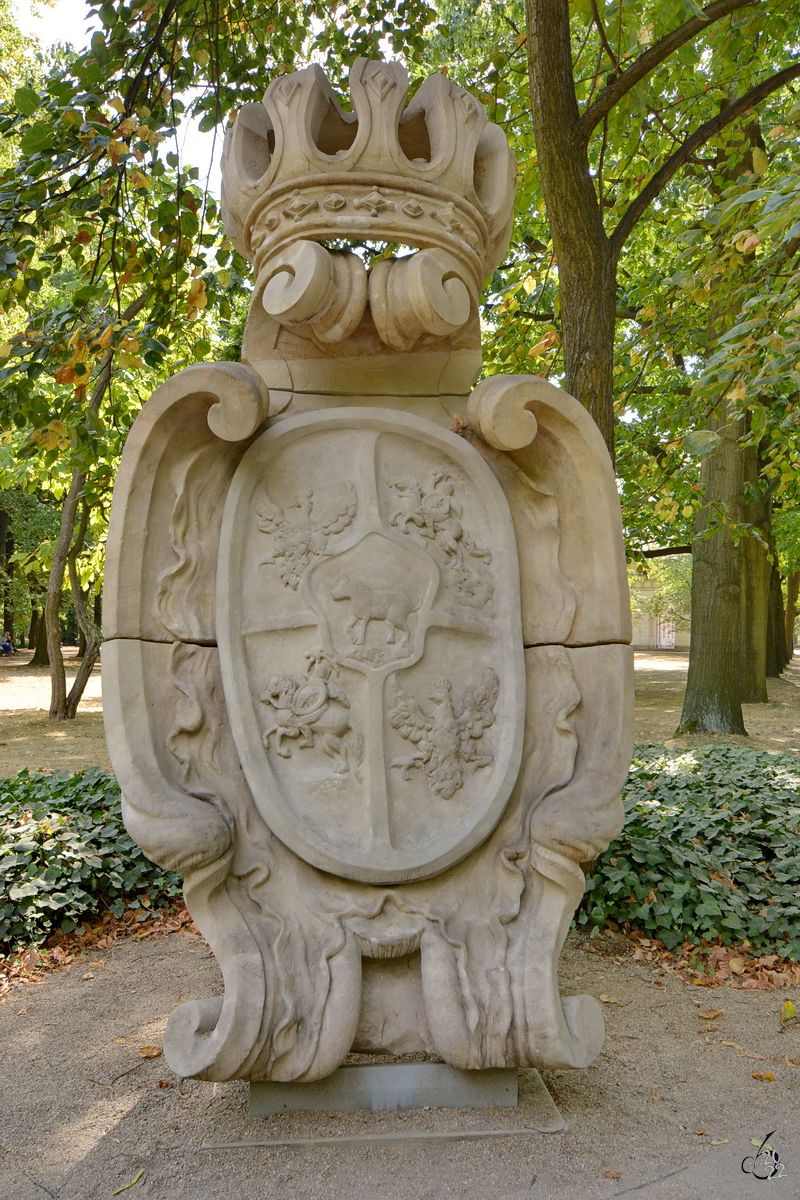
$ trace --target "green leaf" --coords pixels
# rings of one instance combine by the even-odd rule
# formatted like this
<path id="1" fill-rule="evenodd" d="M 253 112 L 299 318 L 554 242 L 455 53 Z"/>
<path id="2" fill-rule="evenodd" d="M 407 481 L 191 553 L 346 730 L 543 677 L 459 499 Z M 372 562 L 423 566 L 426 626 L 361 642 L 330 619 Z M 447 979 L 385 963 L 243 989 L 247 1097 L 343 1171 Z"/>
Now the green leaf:
<path id="1" fill-rule="evenodd" d="M 38 123 L 29 127 L 20 140 L 20 148 L 23 154 L 30 155 L 39 153 L 51 146 L 54 139 L 54 131 L 50 124 Z"/>
<path id="2" fill-rule="evenodd" d="M 700 456 L 710 453 L 720 445 L 723 439 L 719 433 L 705 429 L 691 431 L 684 435 L 684 448 L 687 453 L 694 456 Z"/>
<path id="3" fill-rule="evenodd" d="M 99 30 L 93 33 L 91 40 L 91 50 L 92 54 L 99 64 L 105 64 L 108 58 L 108 52 L 105 38 Z"/>
<path id="4" fill-rule="evenodd" d="M 18 87 L 14 93 L 14 103 L 18 111 L 24 116 L 30 116 L 38 110 L 40 102 L 39 95 L 34 90 L 28 87 Z"/>

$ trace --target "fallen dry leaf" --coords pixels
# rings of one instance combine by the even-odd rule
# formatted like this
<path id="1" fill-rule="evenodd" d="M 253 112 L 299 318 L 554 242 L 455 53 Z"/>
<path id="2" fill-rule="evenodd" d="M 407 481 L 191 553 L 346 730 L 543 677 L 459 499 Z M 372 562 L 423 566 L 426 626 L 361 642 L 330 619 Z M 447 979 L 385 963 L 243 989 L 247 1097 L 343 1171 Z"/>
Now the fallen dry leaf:
<path id="1" fill-rule="evenodd" d="M 657 1094 L 653 1094 L 652 1096 L 652 1100 L 656 1101 L 661 1099 L 661 1096 Z"/>
<path id="2" fill-rule="evenodd" d="M 172 1082 L 167 1080 L 158 1080 L 158 1088 L 170 1088 L 174 1086 Z"/>
<path id="3" fill-rule="evenodd" d="M 721 1040 L 719 1044 L 725 1046 L 736 1049 L 738 1051 L 742 1051 L 742 1047 L 737 1043 L 733 1041 L 727 1040 Z"/>
<path id="4" fill-rule="evenodd" d="M 20 1016 L 21 1015 L 26 1015 L 28 1011 L 27 1007 L 22 1007 L 18 1010 L 16 1015 Z"/>
<path id="5" fill-rule="evenodd" d="M 609 1004 L 620 1004 L 623 1003 L 615 997 L 605 994 L 600 994 L 599 998 L 601 1002 Z"/>
<path id="6" fill-rule="evenodd" d="M 615 1170 L 609 1169 L 604 1172 L 604 1177 L 608 1179 L 617 1179 L 621 1178 L 621 1172 Z"/>
<path id="7" fill-rule="evenodd" d="M 120 1037 L 115 1039 L 115 1044 L 123 1044 L 126 1042 L 126 1038 L 122 1037 Z"/>
<path id="8" fill-rule="evenodd" d="M 766 1061 L 764 1056 L 751 1051 L 742 1051 L 740 1056 L 758 1060 L 761 1061 Z"/>
<path id="9" fill-rule="evenodd" d="M 800 1066 L 800 1060 L 794 1058 L 786 1057 L 784 1062 L 788 1065 L 793 1066 Z"/>
<path id="10" fill-rule="evenodd" d="M 160 1047 L 153 1045 L 144 1045 L 139 1048 L 138 1053 L 141 1056 L 147 1058 L 155 1058 L 161 1056 L 162 1052 Z"/>
<path id="11" fill-rule="evenodd" d="M 112 1196 L 118 1195 L 132 1187 L 139 1181 L 143 1174 L 143 1169 L 140 1169 L 131 1181 L 112 1192 Z"/>
<path id="12" fill-rule="evenodd" d="M 745 963 L 741 958 L 733 957 L 728 960 L 728 968 L 735 974 L 743 974 L 745 969 Z"/>
<path id="13" fill-rule="evenodd" d="M 95 977 L 94 976 L 91 972 L 87 972 L 81 977 L 85 981 L 91 980 Z"/>
<path id="14" fill-rule="evenodd" d="M 758 1073 L 754 1071 L 750 1073 L 754 1079 L 765 1081 L 775 1081 L 775 1075 L 771 1072 Z"/>
<path id="15" fill-rule="evenodd" d="M 697 1136 L 707 1136 L 707 1131 L 705 1130 L 694 1130 L 693 1133 Z"/>
<path id="16" fill-rule="evenodd" d="M 729 1143 L 730 1139 L 725 1138 L 723 1139 L 710 1141 L 709 1145 L 716 1146 L 721 1145 Z"/>
<path id="17" fill-rule="evenodd" d="M 700 1011 L 697 1015 L 701 1018 L 707 1020 L 713 1020 L 722 1015 L 725 1010 L 719 1009 L 711 1009 L 706 1011 Z"/>
<path id="18" fill-rule="evenodd" d="M 783 1001 L 781 1015 L 781 1021 L 786 1022 L 795 1019 L 796 1015 L 796 1011 L 795 1006 L 791 999 L 787 999 Z"/>

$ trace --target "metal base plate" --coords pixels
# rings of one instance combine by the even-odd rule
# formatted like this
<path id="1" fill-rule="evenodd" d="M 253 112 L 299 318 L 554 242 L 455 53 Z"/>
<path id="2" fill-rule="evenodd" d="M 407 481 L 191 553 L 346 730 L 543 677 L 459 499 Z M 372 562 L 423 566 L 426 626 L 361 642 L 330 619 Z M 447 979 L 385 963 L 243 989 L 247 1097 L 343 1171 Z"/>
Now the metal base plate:
<path id="1" fill-rule="evenodd" d="M 342 1066 L 325 1079 L 306 1083 L 250 1082 L 249 1112 L 250 1116 L 265 1116 L 288 1111 L 343 1112 L 365 1109 L 375 1111 L 428 1108 L 515 1108 L 518 1102 L 517 1069 L 460 1070 L 443 1063 L 414 1062 Z"/>

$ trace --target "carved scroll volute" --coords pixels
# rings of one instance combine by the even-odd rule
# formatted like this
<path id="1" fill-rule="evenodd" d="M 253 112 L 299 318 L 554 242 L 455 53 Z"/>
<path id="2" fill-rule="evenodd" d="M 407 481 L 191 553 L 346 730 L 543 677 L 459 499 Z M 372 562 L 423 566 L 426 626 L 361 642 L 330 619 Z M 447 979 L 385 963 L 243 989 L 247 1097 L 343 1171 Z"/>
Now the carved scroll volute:
<path id="1" fill-rule="evenodd" d="M 342 341 L 352 333 L 363 316 L 367 299 L 367 275 L 363 262 L 354 254 L 347 252 L 332 252 L 315 242 L 300 240 L 279 256 L 269 261 L 261 271 L 261 279 L 265 281 L 262 296 L 263 309 L 284 326 L 308 325 L 320 341 L 331 343 Z"/>
<path id="2" fill-rule="evenodd" d="M 631 622 L 619 500 L 613 465 L 601 433 L 587 409 L 568 393 L 539 376 L 490 376 L 473 390 L 467 405 L 467 422 L 487 445 L 482 452 L 503 484 L 521 495 L 531 489 L 554 506 L 554 518 L 545 518 L 538 537 L 532 537 L 529 524 L 519 527 L 518 537 L 523 585 L 523 621 L 526 644 L 537 644 L 556 635 L 552 630 L 544 636 L 541 605 L 536 602 L 540 579 L 563 580 L 560 589 L 567 602 L 561 616 L 578 600 L 568 634 L 558 620 L 558 637 L 570 645 L 593 645 L 630 642 Z M 550 570 L 543 573 L 537 559 L 543 545 L 558 549 Z M 530 506 L 525 502 L 511 506 L 517 515 Z"/>
<path id="3" fill-rule="evenodd" d="M 217 861 L 230 847 L 230 828 L 213 805 L 194 795 L 171 775 L 158 751 L 160 725 L 152 722 L 152 706 L 145 697 L 166 694 L 167 660 L 174 642 L 214 642 L 214 578 L 222 504 L 229 480 L 248 440 L 266 422 L 270 393 L 258 375 L 242 364 L 226 362 L 190 367 L 167 380 L 145 404 L 128 437 L 116 481 L 106 560 L 103 615 L 105 641 L 102 652 L 107 738 L 112 761 L 123 792 L 123 815 L 129 832 L 151 858 L 172 870 L 193 870 Z"/>
<path id="4" fill-rule="evenodd" d="M 209 373 L 208 390 L 218 398 L 209 410 L 207 420 L 209 428 L 216 437 L 229 442 L 240 442 L 249 439 L 265 421 L 269 410 L 269 392 L 262 380 L 249 369 L 234 363 L 218 363 L 199 369 Z M 195 383 L 206 382 L 198 373 Z M 226 381 L 224 389 L 220 387 L 221 376 Z"/>
<path id="5" fill-rule="evenodd" d="M 427 249 L 403 259 L 381 261 L 372 268 L 370 275 L 370 301 L 373 320 L 380 337 L 388 345 L 397 350 L 408 350 L 425 333 L 440 337 L 450 336 L 463 327 L 469 319 L 473 298 L 459 263 L 444 251 L 437 249 Z"/>
<path id="6" fill-rule="evenodd" d="M 519 450 L 529 445 L 536 437 L 538 426 L 536 418 L 527 406 L 538 398 L 541 391 L 553 387 L 545 381 L 529 376 L 493 376 L 482 381 L 473 391 L 468 402 L 467 415 L 469 424 L 494 448 L 506 451 Z"/>
<path id="7" fill-rule="evenodd" d="M 104 590 L 103 629 L 106 639 L 120 637 L 162 641 L 180 638 L 213 642 L 213 572 L 218 548 L 213 538 L 221 517 L 221 503 L 201 489 L 188 496 L 181 490 L 187 473 L 206 463 L 216 488 L 224 490 L 238 460 L 237 443 L 246 443 L 264 423 L 269 413 L 269 391 L 258 375 L 242 363 L 225 362 L 189 367 L 164 382 L 145 405 L 130 431 L 118 473 L 110 519 Z M 174 577 L 174 594 L 188 598 L 185 578 L 176 576 L 175 565 L 191 570 L 196 579 L 208 575 L 207 604 L 197 604 L 191 628 L 162 622 L 165 571 Z M 181 509 L 195 495 L 200 508 L 191 508 L 192 537 L 204 551 L 202 562 L 188 562 L 193 554 L 180 533 Z"/>

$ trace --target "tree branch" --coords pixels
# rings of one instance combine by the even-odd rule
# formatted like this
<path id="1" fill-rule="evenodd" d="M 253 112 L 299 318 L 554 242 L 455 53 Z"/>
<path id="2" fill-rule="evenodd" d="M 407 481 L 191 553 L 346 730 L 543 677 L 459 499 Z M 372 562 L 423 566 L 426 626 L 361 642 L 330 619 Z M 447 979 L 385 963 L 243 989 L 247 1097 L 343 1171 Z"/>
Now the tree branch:
<path id="1" fill-rule="evenodd" d="M 89 411 L 96 413 L 110 382 L 112 365 L 115 352 L 114 348 L 108 348 L 101 362 L 88 404 Z M 149 295 L 149 290 L 146 290 L 119 314 L 121 322 L 129 321 L 144 307 Z"/>
<path id="2" fill-rule="evenodd" d="M 764 80 L 724 108 L 718 115 L 699 126 L 665 161 L 631 203 L 610 238 L 615 253 L 618 254 L 638 220 L 675 174 L 694 154 L 699 148 L 733 121 L 771 94 L 800 76 L 800 62 L 795 64 Z"/>
<path id="3" fill-rule="evenodd" d="M 555 311 L 541 312 L 531 312 L 523 311 L 515 314 L 514 320 L 527 320 L 537 322 L 551 322 L 555 320 Z M 617 319 L 628 320 L 636 320 L 639 309 L 635 307 L 624 307 L 617 309 L 615 314 Z"/>
<path id="4" fill-rule="evenodd" d="M 692 396 L 692 389 L 687 386 L 681 386 L 669 388 L 662 387 L 648 386 L 639 386 L 633 389 L 634 394 L 660 394 Z"/>
<path id="5" fill-rule="evenodd" d="M 180 4 L 180 0 L 169 0 L 149 44 L 145 50 L 142 64 L 128 87 L 124 100 L 124 113 L 126 117 L 130 116 L 136 105 L 139 90 L 144 79 L 153 56 L 159 45 L 163 33 L 177 8 Z"/>
<path id="6" fill-rule="evenodd" d="M 689 544 L 685 546 L 659 548 L 648 550 L 640 551 L 639 556 L 646 558 L 655 558 L 679 554 L 692 554 L 692 548 Z"/>
<path id="7" fill-rule="evenodd" d="M 758 0 L 716 0 L 703 8 L 704 18 L 694 16 L 643 51 L 625 71 L 603 89 L 595 101 L 585 110 L 580 119 L 577 131 L 581 140 L 586 143 L 595 127 L 609 114 L 622 97 L 659 65 L 665 61 L 679 48 L 713 23 L 739 9 L 754 4 Z"/>
<path id="8" fill-rule="evenodd" d="M 602 23 L 598 9 L 597 0 L 591 0 L 591 6 L 595 25 L 602 45 L 615 71 L 619 74 L 621 70 L 619 62 L 608 42 L 605 30 Z"/>

